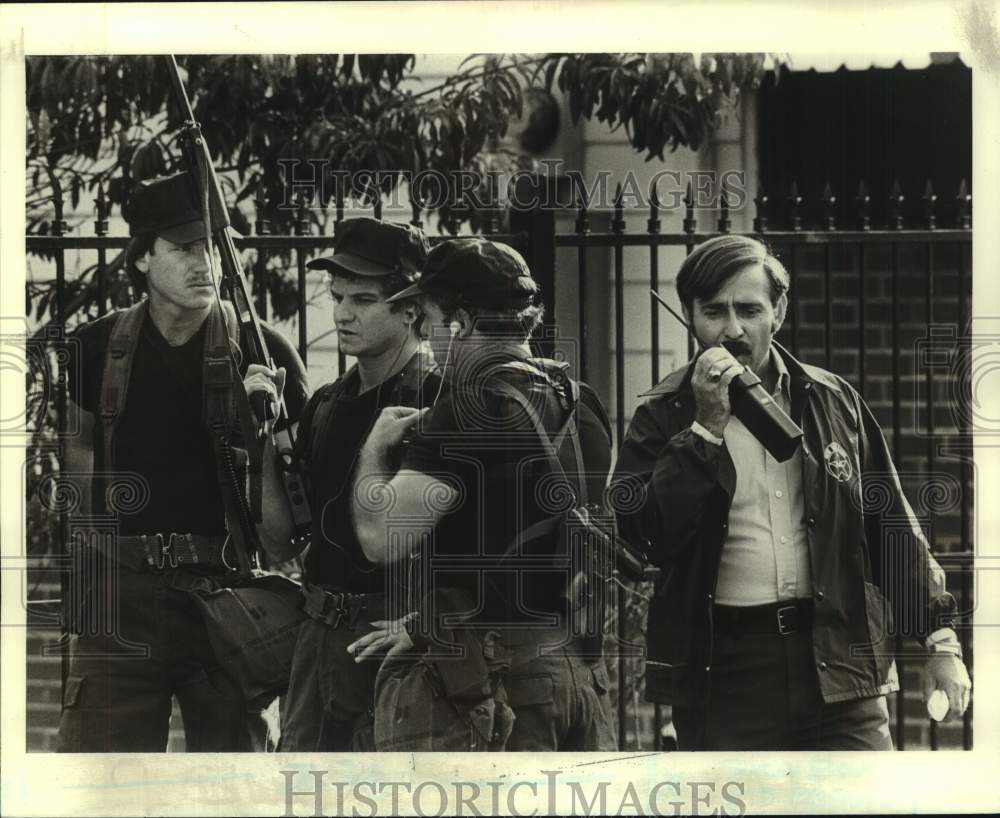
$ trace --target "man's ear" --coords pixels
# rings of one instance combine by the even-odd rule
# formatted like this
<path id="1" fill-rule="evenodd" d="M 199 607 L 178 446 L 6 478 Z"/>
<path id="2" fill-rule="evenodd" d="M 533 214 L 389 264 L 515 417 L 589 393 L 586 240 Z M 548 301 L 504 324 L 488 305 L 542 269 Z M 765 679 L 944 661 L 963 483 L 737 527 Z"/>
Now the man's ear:
<path id="1" fill-rule="evenodd" d="M 135 259 L 134 265 L 139 271 L 145 275 L 148 275 L 149 269 L 149 253 L 147 252 L 140 257 Z"/>
<path id="2" fill-rule="evenodd" d="M 422 311 L 417 303 L 413 301 L 408 301 L 403 307 L 403 318 L 405 323 L 412 326 L 418 326 L 422 315 Z"/>
<path id="3" fill-rule="evenodd" d="M 787 312 L 788 300 L 787 294 L 783 293 L 779 298 L 774 311 L 774 319 L 771 332 L 772 336 L 778 332 L 783 324 Z"/>
<path id="4" fill-rule="evenodd" d="M 469 312 L 464 308 L 460 308 L 452 315 L 452 322 L 458 322 L 461 326 L 456 338 L 465 338 L 469 336 L 473 330 L 473 319 Z"/>

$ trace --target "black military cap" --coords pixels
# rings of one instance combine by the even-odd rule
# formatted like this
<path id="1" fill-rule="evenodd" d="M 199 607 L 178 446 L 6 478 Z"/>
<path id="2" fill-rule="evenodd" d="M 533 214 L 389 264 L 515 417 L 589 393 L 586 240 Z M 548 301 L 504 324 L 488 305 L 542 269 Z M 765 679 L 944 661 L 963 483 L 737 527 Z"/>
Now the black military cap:
<path id="1" fill-rule="evenodd" d="M 186 170 L 173 175 L 140 181 L 133 189 L 123 214 L 129 225 L 131 237 L 152 233 L 176 244 L 188 244 L 206 236 L 202 214 L 197 202 L 193 177 Z"/>
<path id="2" fill-rule="evenodd" d="M 399 273 L 409 280 L 414 280 L 426 260 L 429 248 L 426 238 L 421 231 L 408 225 L 383 222 L 366 217 L 345 220 L 337 226 L 334 254 L 311 260 L 306 266 L 312 269 L 325 269 L 333 273 L 340 272 L 356 275 L 376 277 Z"/>
<path id="3" fill-rule="evenodd" d="M 436 293 L 452 293 L 462 295 L 469 303 L 492 306 L 500 302 L 522 303 L 538 292 L 538 287 L 524 258 L 509 245 L 476 237 L 464 237 L 443 241 L 429 254 L 419 281 L 386 300 L 390 302 L 424 293 L 432 296 Z"/>

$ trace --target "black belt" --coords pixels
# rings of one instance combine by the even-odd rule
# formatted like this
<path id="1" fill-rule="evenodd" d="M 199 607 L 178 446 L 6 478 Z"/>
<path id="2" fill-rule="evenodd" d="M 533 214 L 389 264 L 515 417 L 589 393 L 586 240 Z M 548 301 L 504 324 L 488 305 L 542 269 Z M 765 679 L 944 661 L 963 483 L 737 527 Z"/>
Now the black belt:
<path id="1" fill-rule="evenodd" d="M 713 611 L 715 628 L 746 633 L 774 633 L 782 635 L 788 635 L 811 628 L 813 612 L 812 600 L 798 599 L 759 606 L 744 607 L 716 605 Z"/>
<path id="2" fill-rule="evenodd" d="M 315 586 L 303 584 L 301 592 L 303 600 L 303 611 L 311 618 L 335 628 L 346 622 L 353 630 L 362 615 L 366 614 L 369 620 L 377 620 L 385 618 L 385 594 L 369 594 L 330 590 Z"/>
<path id="3" fill-rule="evenodd" d="M 137 535 L 119 535 L 114 542 L 99 540 L 95 547 L 105 557 L 135 570 L 146 568 L 161 570 L 191 565 L 196 565 L 216 568 L 227 567 L 223 555 L 226 535 L 206 535 L 170 533 L 166 535 L 156 533 Z"/>

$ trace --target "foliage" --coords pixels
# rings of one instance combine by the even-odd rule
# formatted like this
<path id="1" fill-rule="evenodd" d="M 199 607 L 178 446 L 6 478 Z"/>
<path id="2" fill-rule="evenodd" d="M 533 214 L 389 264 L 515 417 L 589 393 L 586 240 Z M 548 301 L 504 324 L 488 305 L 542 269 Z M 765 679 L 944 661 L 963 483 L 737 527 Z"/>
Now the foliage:
<path id="1" fill-rule="evenodd" d="M 775 55 L 734 53 L 703 54 L 677 53 L 655 54 L 625 53 L 548 54 L 539 69 L 547 89 L 557 86 L 566 96 L 570 114 L 574 122 L 595 118 L 615 130 L 623 126 L 630 142 L 637 151 L 645 151 L 647 161 L 657 156 L 662 162 L 667 145 L 673 151 L 682 146 L 697 150 L 716 127 L 727 109 L 735 107 L 741 89 L 757 87 L 765 74 L 765 64 L 772 62 L 776 74 L 783 60 Z"/>
<path id="2" fill-rule="evenodd" d="M 415 55 L 331 55 L 178 56 L 189 96 L 232 206 L 253 198 L 259 218 L 267 221 L 274 233 L 292 233 L 297 218 L 294 182 L 282 169 L 285 161 L 321 162 L 323 178 L 307 214 L 315 229 L 326 231 L 330 201 L 337 193 L 336 174 L 370 174 L 366 193 L 370 203 L 397 187 L 404 175 L 436 170 L 447 178 L 455 171 L 513 169 L 520 161 L 496 149 L 513 119 L 521 115 L 525 88 L 539 85 L 563 91 L 574 122 L 590 117 L 625 130 L 635 149 L 662 158 L 665 146 L 699 148 L 741 89 L 758 83 L 764 71 L 764 54 L 565 54 L 472 56 L 440 84 L 425 89 L 414 83 Z M 83 196 L 106 196 L 105 216 L 122 205 L 135 181 L 182 167 L 178 141 L 181 116 L 162 56 L 46 56 L 27 59 L 27 232 L 46 235 L 62 217 L 63 198 L 76 211 Z M 450 195 L 436 207 L 440 228 L 455 230 L 465 220 L 478 230 L 481 216 L 472 205 L 497 193 L 480 189 Z M 297 300 L 287 258 L 272 257 L 265 269 L 265 283 L 278 319 L 293 315 Z M 67 300 L 67 315 L 95 308 L 97 289 L 92 267 L 81 276 Z M 119 259 L 113 259 L 108 289 L 112 304 L 126 303 L 131 296 Z M 29 309 L 40 319 L 52 311 L 51 284 L 29 288 Z M 418 202 L 428 201 L 433 180 L 424 174 L 425 187 L 410 192 Z M 234 224 L 245 233 L 251 228 L 244 215 L 234 208 Z M 301 164 L 300 176 L 310 177 L 314 168 Z"/>
<path id="3" fill-rule="evenodd" d="M 265 205 L 258 213 L 278 233 L 291 233 L 296 219 L 291 178 L 281 171 L 283 160 L 319 160 L 331 178 L 334 172 L 390 171 L 376 177 L 383 194 L 399 184 L 401 172 L 475 170 L 520 113 L 527 70 L 518 57 L 497 57 L 467 64 L 441 84 L 427 89 L 412 88 L 413 55 L 325 55 L 191 56 L 178 58 L 195 114 L 211 150 L 230 205 L 252 197 Z M 37 57 L 27 60 L 27 111 L 28 233 L 51 233 L 52 202 L 58 198 L 56 221 L 60 220 L 64 196 L 75 210 L 84 194 L 107 194 L 108 213 L 121 206 L 136 180 L 182 168 L 178 139 L 181 117 L 162 57 Z M 319 230 L 325 227 L 327 205 L 337 186 L 331 182 L 319 186 L 319 199 L 307 212 Z M 270 263 L 268 291 L 282 292 L 290 282 L 275 280 L 289 260 L 276 258 Z M 92 303 L 97 288 L 91 283 L 79 297 L 69 300 L 69 314 Z M 236 211 L 233 222 L 246 233 L 250 224 Z M 283 298 L 277 316 L 285 317 L 295 311 Z M 122 275 L 111 282 L 117 292 L 127 287 Z M 448 225 L 453 216 L 447 204 L 440 211 Z M 469 216 L 461 201 L 456 212 Z"/>
<path id="4" fill-rule="evenodd" d="M 288 200 L 281 160 L 326 160 L 330 171 L 464 169 L 506 131 L 511 118 L 521 112 L 521 67 L 517 58 L 500 58 L 467 66 L 435 88 L 415 91 L 405 86 L 414 66 L 414 55 L 243 55 L 179 57 L 194 111 L 220 171 L 235 171 L 231 202 L 255 195 L 260 180 L 271 206 L 265 216 L 280 230 L 293 226 L 294 211 L 276 204 Z M 175 138 L 182 119 L 168 79 L 166 61 L 159 57 L 40 57 L 27 60 L 29 206 L 41 204 L 55 181 L 76 208 L 84 191 L 94 192 L 103 182 L 112 206 L 120 206 L 136 179 L 174 170 L 180 161 Z M 385 176 L 391 185 L 399 177 Z"/>

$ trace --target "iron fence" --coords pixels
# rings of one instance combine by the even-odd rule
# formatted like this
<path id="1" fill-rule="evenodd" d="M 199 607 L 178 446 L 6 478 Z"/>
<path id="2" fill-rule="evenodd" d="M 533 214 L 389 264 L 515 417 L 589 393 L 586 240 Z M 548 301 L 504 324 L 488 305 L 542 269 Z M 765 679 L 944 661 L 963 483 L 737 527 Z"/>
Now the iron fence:
<path id="1" fill-rule="evenodd" d="M 968 399 L 968 329 L 971 298 L 971 199 L 963 181 L 947 227 L 939 226 L 936 199 L 929 187 L 924 192 L 924 217 L 920 225 L 906 225 L 901 211 L 903 198 L 897 187 L 890 198 L 889 223 L 876 229 L 870 224 L 868 192 L 861 185 L 849 229 L 838 225 L 836 203 L 828 187 L 819 203 L 819 225 L 806 229 L 803 200 L 793 186 L 782 213 L 776 215 L 767 195 L 758 194 L 752 235 L 767 242 L 785 262 L 792 279 L 788 324 L 779 336 L 797 357 L 832 369 L 848 347 L 855 365 L 850 371 L 840 371 L 864 396 L 871 386 L 881 386 L 872 408 L 884 415 L 895 461 L 912 460 L 913 445 L 922 447 L 921 464 L 931 474 L 946 456 L 959 473 L 960 501 L 957 520 L 951 547 L 938 555 L 955 586 L 962 616 L 961 639 L 971 675 L 972 669 L 971 614 L 974 606 L 973 571 L 971 454 L 972 435 L 968 417 L 948 402 Z M 680 247 L 686 254 L 711 237 L 732 232 L 729 205 L 724 192 L 713 230 L 700 229 L 689 187 L 681 230 L 662 230 L 663 211 L 652 195 L 644 231 L 628 232 L 620 187 L 607 231 L 591 231 L 592 213 L 581 197 L 572 232 L 558 232 L 552 210 L 512 211 L 505 226 L 500 211 L 488 211 L 482 220 L 482 235 L 514 245 L 525 255 L 548 300 L 575 294 L 575 316 L 549 313 L 548 324 L 572 318 L 580 341 L 577 374 L 585 380 L 598 371 L 592 360 L 604 341 L 593 337 L 589 320 L 598 286 L 610 285 L 613 319 L 609 338 L 614 379 L 602 396 L 613 410 L 616 443 L 621 446 L 627 423 L 625 332 L 627 321 L 648 326 L 650 384 L 661 380 L 661 328 L 656 300 L 649 296 L 647 316 L 626 307 L 626 251 L 644 253 L 649 288 L 658 291 L 662 283 L 661 250 Z M 97 251 L 94 286 L 97 315 L 107 312 L 111 277 L 121 274 L 108 261 L 108 251 L 123 251 L 128 237 L 109 236 L 107 204 L 99 191 L 93 237 L 69 234 L 59 199 L 47 235 L 26 236 L 26 250 L 52 259 L 55 277 L 51 316 L 56 326 L 65 326 L 74 305 L 67 300 L 66 255 L 79 250 Z M 236 240 L 236 249 L 257 251 L 251 274 L 259 313 L 267 318 L 266 268 L 270 255 L 291 259 L 296 276 L 299 353 L 308 360 L 309 340 L 306 305 L 306 259 L 333 247 L 333 235 L 311 235 L 302 202 L 293 235 L 273 235 L 265 219 L 255 221 L 256 234 Z M 903 419 L 903 384 L 915 389 L 917 376 L 902 373 L 902 311 L 905 306 L 912 320 L 917 301 L 925 328 L 943 323 L 954 327 L 950 350 L 958 364 L 943 375 L 927 365 L 922 374 L 924 426 Z M 639 704 L 640 690 L 623 682 L 641 677 L 621 654 L 615 661 L 620 748 L 663 748 L 668 721 L 665 709 Z M 926 725 L 927 745 L 937 750 L 940 728 L 907 705 L 915 693 L 910 659 L 899 658 L 901 687 L 895 701 L 894 734 L 899 750 L 909 745 L 908 725 Z M 887 280 L 888 313 L 873 320 L 868 285 L 873 276 Z M 847 332 L 835 312 L 847 299 L 834 288 L 852 279 L 855 326 Z M 616 605 L 618 640 L 626 640 L 626 595 L 619 592 Z M 889 350 L 889 373 L 874 373 L 868 363 L 873 352 Z M 55 400 L 58 431 L 63 432 L 67 397 L 62 389 Z M 972 748 L 971 706 L 962 723 L 961 746 Z M 810 303 L 802 294 L 810 277 L 818 288 Z M 872 257 L 887 255 L 889 265 L 876 274 Z M 562 266 L 566 253 L 575 254 L 575 276 Z M 451 222 L 445 235 L 430 237 L 434 243 L 457 233 L 458 224 Z M 887 330 L 872 343 L 870 330 L 873 322 Z M 415 205 L 410 223 L 422 227 L 421 213 Z M 950 281 L 946 294 L 936 288 L 942 276 Z M 335 224 L 344 218 L 343 203 L 338 201 Z M 687 356 L 693 353 L 693 338 L 687 337 Z M 338 372 L 344 369 L 343 355 L 339 355 Z M 913 250 L 923 254 L 916 265 Z M 819 303 L 819 316 L 809 310 Z"/>
<path id="2" fill-rule="evenodd" d="M 851 228 L 837 225 L 836 201 L 827 185 L 821 198 L 819 227 L 805 228 L 804 202 L 793 182 L 784 211 L 776 214 L 766 194 L 758 193 L 752 235 L 766 243 L 785 263 L 791 279 L 788 327 L 778 335 L 798 358 L 832 369 L 838 343 L 835 339 L 833 250 L 838 247 L 853 255 L 856 280 L 856 370 L 842 373 L 865 397 L 872 378 L 865 364 L 870 351 L 867 341 L 869 258 L 875 248 L 889 248 L 889 314 L 887 322 L 891 363 L 888 408 L 888 421 L 893 456 L 898 465 L 907 442 L 923 440 L 926 473 L 935 473 L 941 452 L 948 452 L 959 471 L 960 497 L 958 545 L 937 556 L 950 570 L 962 616 L 960 635 L 971 676 L 972 670 L 971 614 L 973 609 L 971 520 L 973 495 L 971 479 L 972 433 L 965 411 L 947 411 L 953 422 L 947 430 L 936 425 L 943 392 L 968 406 L 968 357 L 961 348 L 969 342 L 971 290 L 971 197 L 963 179 L 950 212 L 951 227 L 939 227 L 937 201 L 929 181 L 923 194 L 923 224 L 906 226 L 902 208 L 904 199 L 897 182 L 889 198 L 889 222 L 880 229 L 873 228 L 869 213 L 870 197 L 863 181 L 859 187 Z M 669 247 L 682 247 L 686 255 L 705 240 L 732 232 L 727 195 L 723 190 L 714 231 L 699 230 L 692 189 L 688 187 L 681 231 L 662 232 L 663 211 L 652 194 L 644 232 L 628 232 L 620 185 L 607 232 L 591 231 L 592 214 L 580 195 L 573 233 L 555 234 L 552 247 L 576 252 L 577 326 L 580 339 L 579 375 L 587 381 L 594 345 L 588 343 L 588 326 L 595 272 L 610 275 L 613 310 L 613 402 L 616 438 L 619 448 L 624 438 L 628 418 L 625 383 L 626 321 L 636 321 L 634 312 L 625 308 L 626 248 L 645 250 L 649 273 L 648 289 L 660 289 L 660 250 Z M 945 247 L 954 249 L 955 301 L 951 316 L 953 353 L 958 366 L 945 373 L 949 390 L 936 389 L 934 366 L 923 367 L 924 429 L 904 428 L 901 408 L 904 393 L 900 334 L 904 279 L 911 297 L 915 287 L 921 288 L 924 326 L 928 329 L 943 319 L 936 315 L 936 252 Z M 807 248 L 819 250 L 821 260 L 822 343 L 806 349 L 798 278 L 804 273 L 800 259 Z M 907 748 L 907 695 L 913 683 L 901 633 L 895 636 L 901 685 L 895 701 L 894 737 L 898 750 Z M 648 299 L 650 384 L 660 381 L 660 306 L 651 294 Z M 626 748 L 630 704 L 625 686 L 619 685 L 617 705 L 621 747 Z M 901 247 L 923 249 L 923 268 L 905 268 L 900 262 Z M 658 705 L 654 707 L 652 748 L 660 748 L 664 713 Z M 962 748 L 972 748 L 972 707 L 962 719 Z M 599 247 L 610 254 L 610 264 L 604 259 L 604 270 L 593 270 L 592 251 Z M 929 725 L 929 746 L 938 750 L 938 726 L 924 716 Z M 627 661 L 621 653 L 617 659 L 617 678 L 627 678 Z M 618 622 L 624 622 L 623 595 L 618 594 Z M 693 339 L 688 333 L 687 357 L 693 354 Z M 558 263 L 553 252 L 550 264 L 554 270 Z"/>

